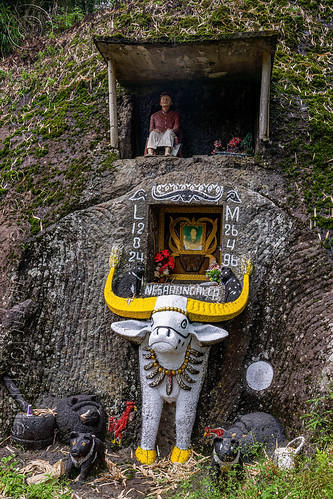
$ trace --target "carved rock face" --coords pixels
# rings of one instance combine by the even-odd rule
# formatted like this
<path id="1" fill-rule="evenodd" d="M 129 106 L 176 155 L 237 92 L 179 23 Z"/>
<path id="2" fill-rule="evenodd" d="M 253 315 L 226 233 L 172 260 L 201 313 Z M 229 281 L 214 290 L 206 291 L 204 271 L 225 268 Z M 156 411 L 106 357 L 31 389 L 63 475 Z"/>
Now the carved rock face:
<path id="1" fill-rule="evenodd" d="M 124 399 L 140 401 L 137 349 L 128 341 L 110 332 L 110 324 L 118 319 L 106 308 L 103 296 L 103 287 L 109 267 L 108 256 L 113 243 L 125 245 L 125 254 L 134 259 L 120 270 L 120 275 L 136 264 L 136 257 L 148 259 L 145 248 L 149 237 L 149 206 L 180 203 L 186 206 L 193 204 L 214 205 L 211 200 L 154 200 L 153 189 L 166 182 L 181 186 L 186 182 L 201 184 L 213 183 L 222 186 L 218 203 L 224 204 L 227 227 L 222 238 L 223 265 L 233 269 L 236 257 L 245 256 L 252 257 L 254 269 L 251 285 L 250 305 L 240 318 L 230 322 L 228 340 L 211 348 L 207 377 L 201 395 L 197 420 L 203 425 L 224 425 L 233 420 L 237 412 L 247 413 L 262 408 L 278 416 L 288 429 L 300 427 L 305 400 L 313 398 L 326 389 L 327 382 L 332 376 L 331 347 L 328 342 L 331 317 L 332 264 L 311 233 L 300 225 L 300 219 L 293 216 L 282 176 L 272 168 L 263 168 L 251 158 L 248 166 L 234 158 L 200 156 L 195 158 L 150 158 L 149 163 L 143 158 L 116 162 L 117 170 L 92 179 L 91 186 L 82 196 L 80 209 L 60 220 L 33 240 L 18 269 L 11 304 L 18 306 L 33 298 L 33 314 L 25 310 L 0 335 L 0 362 L 2 371 L 25 384 L 23 393 L 26 399 L 39 404 L 50 393 L 58 398 L 77 393 L 97 393 L 105 408 L 120 413 Z M 256 391 L 245 384 L 245 372 L 254 359 L 266 359 L 274 368 L 274 378 L 268 389 Z M 1 435 L 4 439 L 11 429 L 16 410 L 5 391 L 0 397 Z M 133 222 L 145 224 L 140 241 L 140 248 L 133 248 Z M 203 430 L 199 426 L 193 438 L 202 439 Z"/>

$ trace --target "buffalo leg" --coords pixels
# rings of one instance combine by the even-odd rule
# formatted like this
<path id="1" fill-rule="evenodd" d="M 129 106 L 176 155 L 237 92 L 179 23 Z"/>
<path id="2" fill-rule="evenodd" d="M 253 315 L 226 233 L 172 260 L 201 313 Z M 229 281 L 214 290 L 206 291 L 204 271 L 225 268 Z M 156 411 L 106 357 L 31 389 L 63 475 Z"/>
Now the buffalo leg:
<path id="1" fill-rule="evenodd" d="M 191 396 L 192 395 L 183 397 L 181 395 L 190 395 L 183 392 L 179 395 L 176 405 L 176 446 L 180 449 L 186 450 L 190 448 L 192 431 L 195 420 L 196 414 L 196 403 Z"/>
<path id="2" fill-rule="evenodd" d="M 155 449 L 155 444 L 160 420 L 163 406 L 163 401 L 160 395 L 158 390 L 150 387 L 146 387 L 143 391 L 142 418 L 141 448 L 147 450 L 151 450 Z"/>

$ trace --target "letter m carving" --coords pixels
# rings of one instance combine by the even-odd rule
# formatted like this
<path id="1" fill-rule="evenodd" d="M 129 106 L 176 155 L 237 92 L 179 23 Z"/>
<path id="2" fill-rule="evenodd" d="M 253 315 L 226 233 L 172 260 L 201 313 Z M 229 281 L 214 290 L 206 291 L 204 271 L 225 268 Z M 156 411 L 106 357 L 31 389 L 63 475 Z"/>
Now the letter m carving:
<path id="1" fill-rule="evenodd" d="M 234 212 L 227 204 L 226 209 L 226 221 L 233 220 L 235 220 L 237 223 L 239 219 L 239 208 L 238 206 L 234 208 Z"/>

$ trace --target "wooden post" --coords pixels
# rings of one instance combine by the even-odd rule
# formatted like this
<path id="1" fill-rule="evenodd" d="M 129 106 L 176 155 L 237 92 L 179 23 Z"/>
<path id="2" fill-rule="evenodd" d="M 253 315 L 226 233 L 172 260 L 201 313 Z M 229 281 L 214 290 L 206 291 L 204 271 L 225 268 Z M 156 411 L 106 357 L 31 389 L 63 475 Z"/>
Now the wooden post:
<path id="1" fill-rule="evenodd" d="M 271 66 L 271 54 L 266 52 L 263 54 L 262 65 L 261 87 L 260 98 L 259 125 L 259 140 L 269 139 L 269 112 L 270 90 Z"/>
<path id="2" fill-rule="evenodd" d="M 118 133 L 117 110 L 117 105 L 116 86 L 116 82 L 115 67 L 113 61 L 108 60 L 108 79 L 109 101 L 110 128 L 110 138 L 111 146 L 116 148 L 118 145 Z"/>

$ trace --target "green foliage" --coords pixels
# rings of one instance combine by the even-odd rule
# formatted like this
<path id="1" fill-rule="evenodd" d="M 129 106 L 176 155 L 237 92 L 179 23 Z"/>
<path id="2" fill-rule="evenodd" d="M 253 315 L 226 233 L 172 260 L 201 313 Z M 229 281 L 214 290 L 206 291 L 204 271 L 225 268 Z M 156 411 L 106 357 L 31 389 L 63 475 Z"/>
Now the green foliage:
<path id="1" fill-rule="evenodd" d="M 114 166 L 114 162 L 119 159 L 119 155 L 114 152 L 108 152 L 106 157 L 101 163 L 101 172 L 105 170 L 111 170 L 115 168 Z"/>
<path id="2" fill-rule="evenodd" d="M 40 231 L 40 223 L 39 219 L 32 217 L 31 216 L 28 220 L 28 221 L 30 224 L 30 229 L 31 235 L 35 235 L 39 233 Z"/>
<path id="3" fill-rule="evenodd" d="M 58 0 L 56 3 L 49 0 L 28 1 L 24 0 L 2 0 L 0 7 L 0 55 L 4 57 L 14 50 L 22 46 L 27 40 L 48 34 L 53 38 L 53 31 L 60 32 L 65 30 L 82 21 L 86 14 L 91 14 L 100 6 L 105 4 L 104 0 Z M 112 0 L 108 5 L 112 5 Z"/>
<path id="4" fill-rule="evenodd" d="M 214 282 L 220 283 L 221 270 L 218 264 L 213 264 L 212 265 L 211 264 L 206 272 L 206 279 L 208 276 L 209 281 Z"/>
<path id="5" fill-rule="evenodd" d="M 172 495 L 167 495 L 165 499 L 202 499 L 206 497 L 210 499 L 222 499 L 222 497 L 226 497 L 225 495 L 221 495 L 221 491 L 218 487 L 214 486 L 209 478 L 200 476 L 200 479 L 188 479 L 181 484 L 177 489 L 176 495 L 173 491 Z M 202 473 L 208 474 L 208 468 L 202 470 Z"/>
<path id="6" fill-rule="evenodd" d="M 72 27 L 74 25 L 82 21 L 85 15 L 84 11 L 79 7 L 77 6 L 69 10 L 68 7 L 62 7 L 58 8 L 56 12 L 52 17 L 52 25 L 54 30 L 59 32 Z"/>
<path id="7" fill-rule="evenodd" d="M 307 401 L 307 402 L 312 411 L 303 416 L 306 422 L 306 427 L 317 445 L 321 448 L 326 448 L 332 445 L 333 425 L 333 391 L 331 391 L 328 396 L 319 397 Z"/>
<path id="8" fill-rule="evenodd" d="M 201 499 L 206 496 L 212 499 L 256 499 L 260 497 L 264 499 L 275 497 L 281 498 L 290 497 L 296 499 L 320 499 L 333 497 L 333 471 L 331 463 L 333 452 L 332 448 L 325 450 L 317 450 L 312 458 L 297 458 L 296 468 L 292 470 L 281 470 L 270 460 L 259 460 L 250 465 L 246 465 L 242 476 L 239 471 L 231 469 L 222 476 L 218 485 L 213 484 L 208 476 L 209 472 L 208 467 L 199 469 L 196 475 L 185 481 L 177 488 L 177 494 L 166 495 L 166 499 L 184 499 Z"/>
<path id="9" fill-rule="evenodd" d="M 29 224 L 31 235 L 35 235 L 40 231 L 77 208 L 81 193 L 92 174 L 99 174 L 112 167 L 115 156 L 110 156 L 107 151 L 102 153 L 100 160 L 88 155 L 89 149 L 81 149 L 87 132 L 97 147 L 106 133 L 108 122 L 96 107 L 102 108 L 107 118 L 107 111 L 103 102 L 107 86 L 107 80 L 105 67 L 96 56 L 90 56 L 87 61 L 87 45 L 74 41 L 70 49 L 80 60 L 79 64 L 64 56 L 62 47 L 56 47 L 51 41 L 36 53 L 35 63 L 28 72 L 24 67 L 19 73 L 19 77 L 12 80 L 10 72 L 6 74 L 2 82 L 6 90 L 0 94 L 0 101 L 3 107 L 8 101 L 7 113 L 2 114 L 2 125 L 7 125 L 8 135 L 0 144 L 0 172 L 1 200 L 5 203 L 5 196 L 10 190 L 12 199 L 16 199 L 16 213 L 21 222 Z M 90 131 L 92 117 L 94 117 L 94 133 Z M 59 70 L 60 66 L 62 78 L 59 86 Z M 26 104 L 22 105 L 22 96 Z M 33 94 L 33 105 L 30 100 Z"/>
<path id="10" fill-rule="evenodd" d="M 274 61 L 272 84 L 272 96 L 278 104 L 276 109 L 280 114 L 276 121 L 285 122 L 284 136 L 274 136 L 273 126 L 271 133 L 272 141 L 283 143 L 284 153 L 282 159 L 276 158 L 276 165 L 280 163 L 288 177 L 292 177 L 291 188 L 294 208 L 300 203 L 303 196 L 298 192 L 300 185 L 303 190 L 309 218 L 317 211 L 316 224 L 317 230 L 332 230 L 332 213 L 326 196 L 331 195 L 333 146 L 331 138 L 333 133 L 332 110 L 333 93 L 330 77 L 331 73 L 330 62 L 331 41 L 329 26 L 332 11 L 328 3 L 318 1 L 258 0 L 236 0 L 224 3 L 217 0 L 158 2 L 143 0 L 139 2 L 118 2 L 118 8 L 110 14 L 112 30 L 104 19 L 100 26 L 96 23 L 96 35 L 108 35 L 131 40 L 160 40 L 173 42 L 227 37 L 236 32 L 251 32 L 264 30 L 275 30 L 280 34 Z M 333 245 L 333 234 L 319 233 L 319 237 L 325 237 L 325 245 Z M 295 140 L 295 144 L 288 144 L 290 138 Z M 293 112 L 293 120 L 288 116 Z"/>
<path id="11" fill-rule="evenodd" d="M 60 485 L 56 478 L 52 479 L 49 479 L 47 483 L 27 485 L 25 481 L 26 476 L 19 471 L 17 461 L 16 463 L 11 455 L 10 457 L 0 459 L 0 491 L 1 497 L 6 497 L 14 499 L 22 499 L 23 497 L 26 499 L 71 499 L 71 493 L 65 485 Z"/>
<path id="12" fill-rule="evenodd" d="M 17 21 L 11 10 L 9 5 L 5 5 L 1 3 L 0 6 L 0 56 L 3 57 L 7 55 L 12 49 L 19 40 L 20 36 L 18 29 Z"/>

